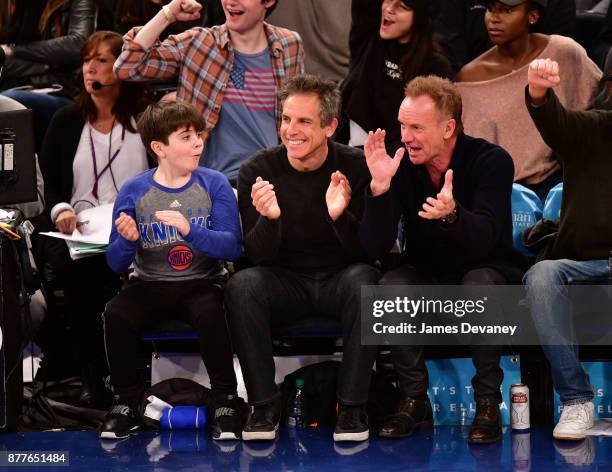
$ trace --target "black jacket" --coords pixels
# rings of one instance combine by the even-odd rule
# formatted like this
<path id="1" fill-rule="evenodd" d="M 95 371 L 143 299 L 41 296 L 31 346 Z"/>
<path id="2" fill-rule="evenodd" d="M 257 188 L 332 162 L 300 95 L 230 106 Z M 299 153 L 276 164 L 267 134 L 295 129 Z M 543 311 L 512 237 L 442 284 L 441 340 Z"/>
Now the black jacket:
<path id="1" fill-rule="evenodd" d="M 402 253 L 402 261 L 431 276 L 459 278 L 470 270 L 485 267 L 494 268 L 503 274 L 510 283 L 519 283 L 527 264 L 526 259 L 512 245 L 512 230 L 511 197 L 514 170 L 512 159 L 504 149 L 487 141 L 462 134 L 458 136 L 449 169 L 453 170 L 453 196 L 458 206 L 458 220 L 450 225 L 437 220 L 426 220 L 418 215 L 427 197 L 435 197 L 440 190 L 444 181 L 443 176 L 439 186 L 434 187 L 424 166 L 411 164 L 409 157 L 404 157 L 388 191 L 380 196 L 366 198 L 364 213 L 360 230 L 362 244 L 370 257 L 380 258 L 389 252 L 396 239 L 398 223 L 401 214 L 405 238 L 405 247 Z"/>
<path id="2" fill-rule="evenodd" d="M 61 17 L 62 35 L 54 38 L 50 27 L 43 31 L 38 40 L 15 44 L 13 51 L 13 56 L 7 59 L 3 73 L 2 87 L 6 88 L 20 85 L 33 85 L 37 87 L 46 86 L 53 83 L 58 83 L 65 87 L 62 95 L 72 96 L 74 92 L 74 74 L 80 63 L 80 51 L 88 36 L 94 32 L 95 26 L 96 8 L 94 0 L 65 0 L 60 12 Z M 24 35 L 23 31 L 18 33 L 14 32 L 17 38 L 8 38 L 8 42 L 13 42 Z M 51 70 L 45 71 L 45 65 L 49 65 Z M 33 37 L 33 32 L 24 32 Z"/>
<path id="3" fill-rule="evenodd" d="M 51 210 L 57 203 L 70 201 L 73 187 L 73 163 L 85 122 L 84 118 L 79 108 L 75 105 L 69 105 L 56 112 L 49 125 L 43 144 L 39 161 L 45 184 L 45 213 L 48 217 Z"/>

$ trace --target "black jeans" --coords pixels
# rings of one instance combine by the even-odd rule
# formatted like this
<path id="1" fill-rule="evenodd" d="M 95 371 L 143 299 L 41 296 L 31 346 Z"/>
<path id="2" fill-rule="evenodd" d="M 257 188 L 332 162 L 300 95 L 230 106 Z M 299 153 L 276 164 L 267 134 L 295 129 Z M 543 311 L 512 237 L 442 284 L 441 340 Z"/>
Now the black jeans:
<path id="1" fill-rule="evenodd" d="M 388 272 L 380 280 L 379 285 L 421 285 L 444 284 L 481 285 L 501 285 L 507 283 L 506 278 L 496 270 L 489 268 L 482 268 L 469 271 L 460 277 L 439 279 L 428 274 L 421 273 L 411 266 L 407 265 Z M 400 389 L 405 396 L 412 397 L 422 397 L 427 395 L 428 383 L 428 374 L 425 362 L 423 346 L 392 346 L 391 351 L 398 376 Z M 501 396 L 500 389 L 503 378 L 503 371 L 499 365 L 502 350 L 502 346 L 488 346 L 472 346 L 472 360 L 477 372 L 472 380 L 475 400 L 488 399 L 501 402 Z"/>
<path id="2" fill-rule="evenodd" d="M 109 302 L 104 313 L 104 330 L 107 356 L 114 390 L 122 403 L 132 404 L 140 400 L 144 387 L 143 382 L 137 378 L 138 360 L 141 346 L 140 334 L 148 328 L 164 320 L 179 319 L 191 325 L 197 331 L 201 356 L 210 378 L 212 391 L 217 394 L 232 394 L 236 392 L 237 383 L 233 365 L 233 353 L 223 309 L 223 291 L 221 286 L 207 280 L 171 281 L 151 281 L 131 280 L 128 286 Z"/>
<path id="3" fill-rule="evenodd" d="M 367 401 L 371 372 L 377 351 L 377 346 L 361 346 L 361 325 L 360 306 L 362 285 L 375 285 L 381 276 L 378 270 L 366 264 L 354 264 L 342 270 L 334 272 L 300 273 L 277 267 L 253 267 L 240 271 L 231 278 L 226 288 L 225 300 L 232 339 L 241 364 L 242 371 L 251 404 L 260 405 L 268 403 L 278 398 L 279 394 L 276 384 L 271 334 L 271 327 L 311 316 L 314 312 L 319 316 L 341 319 L 344 350 L 337 395 L 341 403 L 349 405 L 363 404 Z"/>
<path id="4" fill-rule="evenodd" d="M 66 265 L 65 304 L 69 322 L 73 355 L 76 362 L 82 368 L 90 366 L 96 374 L 101 377 L 106 374 L 107 368 L 105 357 L 102 318 L 105 306 L 119 291 L 121 284 L 120 276 L 108 267 L 104 254 L 73 261 L 69 259 Z"/>

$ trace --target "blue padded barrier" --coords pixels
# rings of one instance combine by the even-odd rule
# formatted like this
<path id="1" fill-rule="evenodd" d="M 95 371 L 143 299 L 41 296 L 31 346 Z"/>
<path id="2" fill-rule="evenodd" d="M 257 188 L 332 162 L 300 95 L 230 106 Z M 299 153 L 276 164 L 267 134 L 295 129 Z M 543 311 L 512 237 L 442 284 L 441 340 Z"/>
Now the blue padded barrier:
<path id="1" fill-rule="evenodd" d="M 563 183 L 559 183 L 549 191 L 544 204 L 543 218 L 548 219 L 554 221 L 559 221 L 561 208 L 563 187 Z"/>
<path id="2" fill-rule="evenodd" d="M 523 246 L 521 238 L 523 231 L 527 228 L 533 225 L 542 218 L 542 202 L 535 192 L 519 184 L 514 183 L 513 186 L 511 199 L 513 230 L 513 241 L 514 247 L 528 257 L 534 257 L 535 255 Z"/>

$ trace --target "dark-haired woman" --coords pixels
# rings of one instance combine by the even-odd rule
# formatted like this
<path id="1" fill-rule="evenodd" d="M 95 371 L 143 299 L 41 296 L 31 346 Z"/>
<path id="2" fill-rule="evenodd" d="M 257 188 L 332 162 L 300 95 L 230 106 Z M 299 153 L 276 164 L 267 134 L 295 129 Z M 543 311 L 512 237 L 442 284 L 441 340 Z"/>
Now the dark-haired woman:
<path id="1" fill-rule="evenodd" d="M 397 118 L 397 111 L 404 97 L 404 86 L 413 78 L 420 75 L 436 75 L 447 78 L 451 76 L 450 63 L 438 52 L 433 40 L 431 20 L 428 14 L 428 0 L 352 0 L 352 23 L 349 41 L 351 55 L 348 75 L 342 86 L 343 119 L 337 140 L 357 146 L 363 145 L 368 132 L 379 128 L 386 129 L 386 146 L 392 156 L 401 145 L 400 130 Z"/>
<path id="2" fill-rule="evenodd" d="M 524 92 L 529 62 L 537 58 L 550 58 L 558 62 L 563 70 L 570 71 L 573 79 L 562 84 L 554 91 L 564 105 L 575 110 L 585 110 L 591 105 L 597 84 L 601 76 L 601 70 L 588 57 L 584 49 L 571 39 L 563 36 L 531 33 L 530 28 L 537 23 L 546 4 L 546 0 L 534 0 L 524 1 L 505 0 L 486 2 L 485 22 L 489 36 L 495 46 L 463 67 L 458 76 L 458 85 L 463 101 L 463 122 L 466 133 L 500 145 L 510 153 L 515 165 L 515 180 L 535 191 L 541 198 L 545 198 L 550 188 L 560 182 L 562 177 L 559 163 L 541 137 L 529 116 L 524 103 Z"/>
<path id="3" fill-rule="evenodd" d="M 5 90 L 17 87 L 31 86 L 36 89 L 51 88 L 56 91 L 49 94 L 34 93 L 27 90 L 9 90 L 2 93 L 33 110 L 36 145 L 36 151 L 39 152 L 46 129 L 55 111 L 71 102 L 72 96 L 79 91 L 75 84 L 75 72 L 79 66 L 79 53 L 88 36 L 95 31 L 96 7 L 95 0 L 2 0 L 0 4 L 0 47 L 5 51 L 6 61 L 1 76 L 0 89 Z"/>
<path id="4" fill-rule="evenodd" d="M 100 31 L 90 36 L 81 51 L 83 82 L 83 88 L 75 103 L 59 110 L 52 119 L 44 141 L 40 162 L 45 182 L 46 211 L 52 224 L 62 233 L 71 234 L 79 227 L 79 213 L 86 209 L 113 202 L 124 181 L 148 168 L 146 152 L 135 127 L 134 115 L 143 108 L 142 84 L 121 82 L 113 73 L 112 67 L 123 46 L 122 36 L 114 32 Z M 82 402 L 103 405 L 102 376 L 106 370 L 101 319 L 105 304 L 119 289 L 119 278 L 107 266 L 103 254 L 71 261 L 64 246 L 59 246 L 62 251 L 52 262 L 65 270 L 65 300 L 75 357 L 81 368 L 84 384 Z"/>

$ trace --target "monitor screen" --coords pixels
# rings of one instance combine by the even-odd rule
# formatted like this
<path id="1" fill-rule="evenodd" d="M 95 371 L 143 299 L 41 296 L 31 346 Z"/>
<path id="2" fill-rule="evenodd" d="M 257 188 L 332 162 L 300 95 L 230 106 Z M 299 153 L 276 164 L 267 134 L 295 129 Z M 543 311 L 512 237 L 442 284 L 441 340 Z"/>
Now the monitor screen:
<path id="1" fill-rule="evenodd" d="M 32 111 L 27 109 L 0 111 L 0 205 L 7 205 L 37 201 L 36 176 L 36 168 L 34 144 L 33 123 Z"/>

